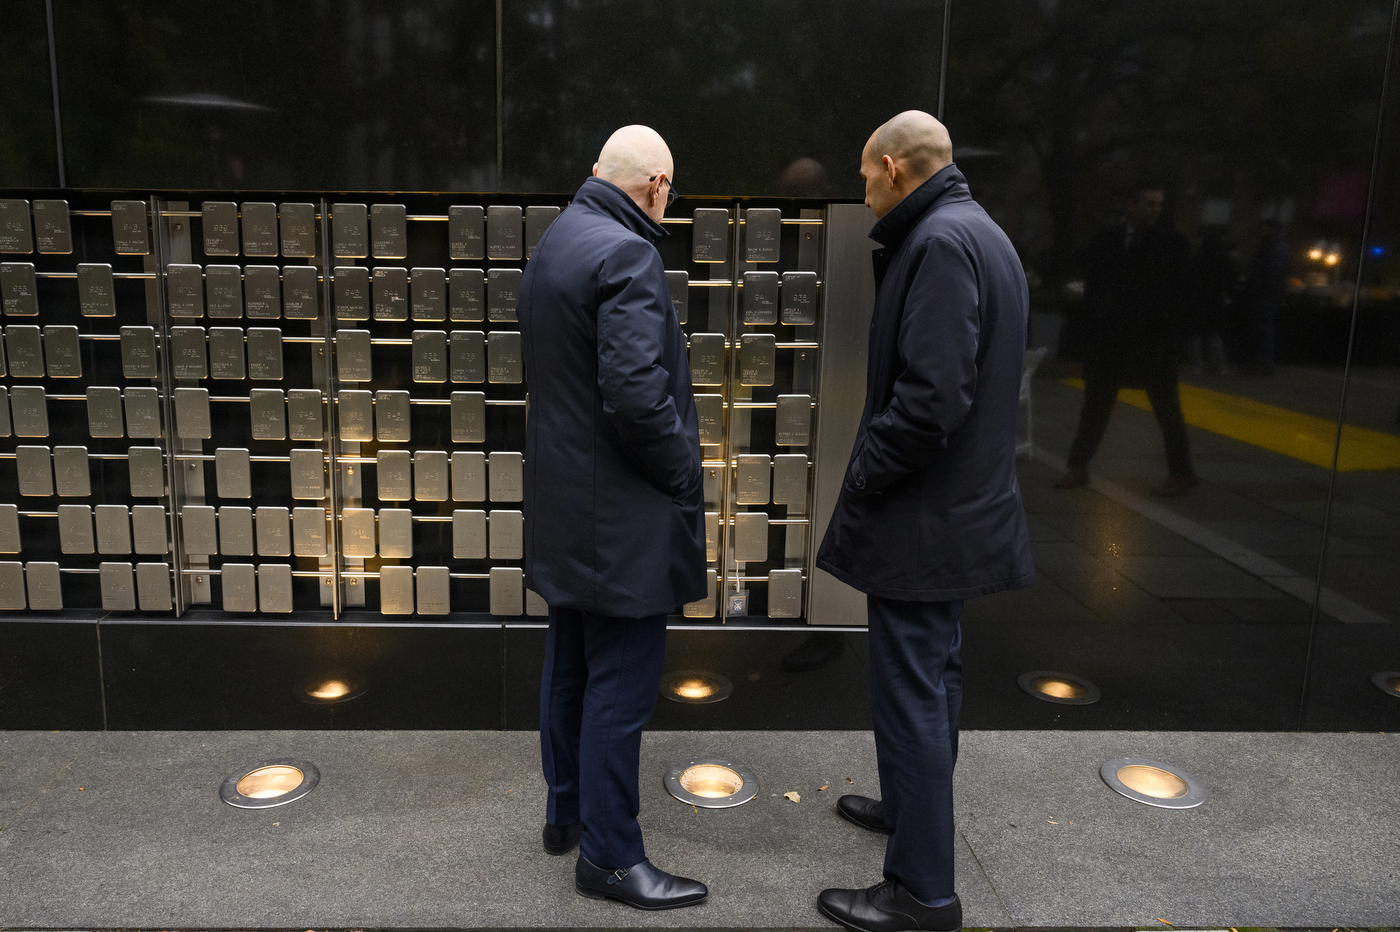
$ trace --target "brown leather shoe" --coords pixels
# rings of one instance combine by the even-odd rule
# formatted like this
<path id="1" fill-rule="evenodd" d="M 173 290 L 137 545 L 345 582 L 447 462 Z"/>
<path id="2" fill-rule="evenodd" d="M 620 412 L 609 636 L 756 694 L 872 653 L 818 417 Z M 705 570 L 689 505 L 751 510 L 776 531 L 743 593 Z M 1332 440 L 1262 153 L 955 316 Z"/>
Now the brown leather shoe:
<path id="1" fill-rule="evenodd" d="M 1199 485 L 1199 478 L 1193 474 L 1188 475 L 1176 475 L 1170 476 L 1159 485 L 1151 489 L 1152 494 L 1161 497 L 1172 497 L 1179 496 Z"/>
<path id="2" fill-rule="evenodd" d="M 1071 489 L 1083 487 L 1089 482 L 1089 475 L 1086 467 L 1079 466 L 1072 466 L 1053 484 L 1056 489 Z"/>

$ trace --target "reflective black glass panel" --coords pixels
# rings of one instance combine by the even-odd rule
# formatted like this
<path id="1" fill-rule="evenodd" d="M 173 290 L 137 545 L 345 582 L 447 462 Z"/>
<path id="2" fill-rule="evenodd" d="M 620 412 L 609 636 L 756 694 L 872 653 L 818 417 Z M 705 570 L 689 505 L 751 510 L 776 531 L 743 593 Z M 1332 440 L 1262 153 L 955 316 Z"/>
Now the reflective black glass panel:
<path id="1" fill-rule="evenodd" d="M 0 88 L 0 125 L 5 129 L 0 135 L 0 187 L 38 186 L 49 187 L 59 184 L 46 12 L 44 2 L 27 1 L 0 5 Z"/>

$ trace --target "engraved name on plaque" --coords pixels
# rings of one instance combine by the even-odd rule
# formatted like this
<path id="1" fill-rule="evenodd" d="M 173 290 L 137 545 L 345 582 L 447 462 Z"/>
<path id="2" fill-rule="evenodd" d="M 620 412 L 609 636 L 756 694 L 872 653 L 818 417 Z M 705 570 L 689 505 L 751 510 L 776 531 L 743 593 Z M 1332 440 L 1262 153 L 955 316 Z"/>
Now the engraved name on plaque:
<path id="1" fill-rule="evenodd" d="M 114 239 L 114 251 L 122 255 L 149 255 L 149 235 L 146 202 L 135 200 L 116 200 L 111 203 L 111 217 Z"/>
<path id="2" fill-rule="evenodd" d="M 707 572 L 707 597 L 691 603 L 686 603 L 683 607 L 683 616 L 694 618 L 712 618 L 716 614 L 717 596 L 717 571 L 710 568 Z"/>
<path id="3" fill-rule="evenodd" d="M 412 454 L 406 450 L 380 450 L 376 457 L 377 497 L 382 501 L 407 501 L 412 499 Z"/>
<path id="4" fill-rule="evenodd" d="M 212 421 L 210 407 L 209 392 L 202 388 L 175 388 L 174 393 L 175 423 L 177 435 L 182 439 L 208 439 L 212 437 Z"/>
<path id="5" fill-rule="evenodd" d="M 791 506 L 805 506 L 807 495 L 808 459 L 805 454 L 777 454 L 773 459 L 773 468 L 772 499 L 773 503 Z"/>
<path id="6" fill-rule="evenodd" d="M 410 566 L 399 566 L 387 565 L 381 567 L 379 574 L 380 608 L 381 613 L 387 615 L 411 615 L 414 610 L 414 569 Z"/>
<path id="7" fill-rule="evenodd" d="M 698 394 L 694 396 L 699 425 L 699 440 L 702 445 L 714 445 L 723 443 L 723 396 L 718 394 Z"/>
<path id="8" fill-rule="evenodd" d="M 719 520 L 720 516 L 718 512 L 706 511 L 705 517 L 706 562 L 718 562 L 720 540 L 720 527 Z"/>
<path id="9" fill-rule="evenodd" d="M 408 315 L 408 277 L 407 269 L 400 267 L 378 267 L 373 270 L 373 315 L 375 320 L 388 321 L 399 321 L 406 320 Z"/>
<path id="10" fill-rule="evenodd" d="M 127 562 L 101 562 L 99 566 L 99 580 L 102 609 L 108 611 L 134 611 L 136 607 L 136 594 L 132 566 Z"/>
<path id="11" fill-rule="evenodd" d="M 490 614 L 497 616 L 518 616 L 524 612 L 524 599 L 523 570 L 515 567 L 492 567 L 489 572 Z"/>
<path id="12" fill-rule="evenodd" d="M 44 446 L 20 445 L 15 449 L 16 467 L 20 496 L 48 497 L 54 495 L 54 484 L 50 450 Z"/>
<path id="13" fill-rule="evenodd" d="M 375 393 L 376 440 L 392 442 L 405 442 L 411 439 L 410 397 L 408 391 L 394 390 L 382 390 Z"/>
<path id="14" fill-rule="evenodd" d="M 336 401 L 340 439 L 352 442 L 372 441 L 374 437 L 374 429 L 373 396 L 371 392 L 362 390 L 344 390 L 338 393 Z"/>
<path id="15" fill-rule="evenodd" d="M 23 564 L 17 561 L 0 562 L 0 609 L 7 610 L 24 610 L 27 606 L 27 600 L 25 596 L 24 585 Z"/>
<path id="16" fill-rule="evenodd" d="M 483 452 L 453 452 L 451 459 L 452 481 L 452 497 L 454 501 L 483 502 L 487 499 L 486 480 L 486 458 Z"/>
<path id="17" fill-rule="evenodd" d="M 257 572 L 258 588 L 258 610 L 264 613 L 289 613 L 293 611 L 292 583 L 292 571 L 290 566 L 285 564 L 269 564 L 265 563 L 260 565 Z"/>
<path id="18" fill-rule="evenodd" d="M 213 506 L 187 504 L 182 508 L 181 517 L 182 540 L 186 553 L 201 555 L 214 555 L 218 553 L 216 510 Z"/>
<path id="19" fill-rule="evenodd" d="M 170 328 L 171 346 L 171 367 L 173 376 L 178 379 L 202 379 L 208 377 L 209 372 L 207 362 L 205 328 L 197 326 L 174 326 Z"/>
<path id="20" fill-rule="evenodd" d="M 523 259 L 522 236 L 523 210 L 517 206 L 490 206 L 487 211 L 487 257 L 493 259 Z"/>
<path id="21" fill-rule="evenodd" d="M 738 504 L 765 504 L 769 503 L 771 462 L 767 454 L 742 454 L 737 456 L 735 500 Z"/>
<path id="22" fill-rule="evenodd" d="M 45 359 L 48 376 L 52 378 L 80 378 L 82 374 L 82 357 L 79 340 L 79 331 L 76 326 L 64 325 L 51 325 L 44 328 Z"/>
<path id="23" fill-rule="evenodd" d="M 413 557 L 412 531 L 412 512 L 408 509 L 386 508 L 379 511 L 379 553 L 381 557 L 399 559 Z"/>
<path id="24" fill-rule="evenodd" d="M 335 311 L 337 318 L 343 320 L 365 320 L 369 318 L 370 298 L 369 269 L 357 266 L 336 266 L 333 272 Z"/>
<path id="25" fill-rule="evenodd" d="M 449 229 L 449 254 L 452 259 L 469 260 L 478 260 L 485 257 L 484 217 L 485 213 L 483 207 L 475 206 L 454 205 L 449 207 L 448 215 Z"/>
<path id="26" fill-rule="evenodd" d="M 167 553 L 169 549 L 168 518 L 165 508 L 160 505 L 144 505 L 138 504 L 132 506 L 133 549 L 139 555 L 158 555 Z"/>
<path id="27" fill-rule="evenodd" d="M 57 506 L 58 529 L 61 552 L 65 554 L 95 554 L 95 540 L 92 519 L 91 507 L 85 505 L 66 504 Z"/>
<path id="28" fill-rule="evenodd" d="M 7 262 L 0 264 L 0 302 L 6 315 L 13 316 L 37 316 L 39 312 L 37 297 L 37 286 L 35 268 L 31 262 Z"/>
<path id="29" fill-rule="evenodd" d="M 339 203 L 331 205 L 332 251 L 334 256 L 342 258 L 363 258 L 368 256 L 368 212 L 365 204 Z"/>
<path id="30" fill-rule="evenodd" d="M 290 453 L 290 474 L 292 497 L 299 500 L 322 500 L 325 496 L 325 469 L 323 452 L 318 449 L 292 449 Z"/>
<path id="31" fill-rule="evenodd" d="M 49 436 L 49 423 L 46 394 L 43 388 L 35 386 L 17 386 L 11 386 L 10 396 L 12 428 L 15 436 L 22 438 L 40 438 Z"/>
<path id="32" fill-rule="evenodd" d="M 2 198 L 0 202 L 0 252 L 16 254 L 29 254 L 33 252 L 33 239 L 31 233 L 29 201 L 22 199 Z"/>
<path id="33" fill-rule="evenodd" d="M 121 326 L 120 331 L 120 344 L 124 377 L 131 379 L 158 379 L 158 368 L 154 329 L 149 326 Z"/>
<path id="34" fill-rule="evenodd" d="M 65 199 L 35 199 L 32 207 L 37 251 L 42 254 L 72 254 L 72 242 L 69 205 Z"/>
<path id="35" fill-rule="evenodd" d="M 256 509 L 255 517 L 258 556 L 291 556 L 289 509 L 281 506 L 260 506 Z"/>
<path id="36" fill-rule="evenodd" d="M 734 534 L 734 559 L 738 562 L 768 562 L 768 542 L 769 516 L 762 512 L 740 512 L 735 515 Z"/>
<path id="37" fill-rule="evenodd" d="M 201 204 L 202 229 L 205 254 L 209 256 L 237 256 L 240 248 L 238 206 L 235 202 L 206 201 Z"/>
<path id="38" fill-rule="evenodd" d="M 163 451 L 157 447 L 132 446 L 128 450 L 128 465 L 130 489 L 132 497 L 160 498 L 165 496 L 165 476 Z"/>
<path id="39" fill-rule="evenodd" d="M 480 269 L 455 268 L 449 271 L 448 285 L 450 318 L 455 321 L 478 322 L 485 319 L 485 273 Z"/>
<path id="40" fill-rule="evenodd" d="M 167 268 L 167 301 L 170 315 L 174 317 L 201 317 L 204 312 L 203 294 L 204 290 L 203 271 L 199 265 L 171 263 Z"/>
<path id="41" fill-rule="evenodd" d="M 216 491 L 220 498 L 244 499 L 252 497 L 250 455 L 246 448 L 221 448 L 215 450 Z"/>
<path id="42" fill-rule="evenodd" d="M 768 616 L 775 618 L 795 618 L 802 616 L 802 571 L 798 569 L 771 570 L 768 575 Z"/>
<path id="43" fill-rule="evenodd" d="M 128 387 L 123 392 L 124 407 L 127 425 L 127 436 L 133 439 L 158 439 L 162 437 L 159 391 L 153 387 Z"/>
<path id="44" fill-rule="evenodd" d="M 497 510 L 491 511 L 488 522 L 489 538 L 489 558 L 494 559 L 523 559 L 523 512 L 516 510 Z"/>
<path id="45" fill-rule="evenodd" d="M 371 381 L 372 375 L 371 334 L 366 330 L 350 330 L 342 329 L 337 332 L 335 339 L 335 352 L 337 363 L 337 376 L 341 381 L 352 382 Z"/>
<path id="46" fill-rule="evenodd" d="M 139 609 L 144 612 L 167 611 L 173 609 L 171 590 L 170 568 L 165 563 L 137 563 L 136 568 L 136 581 Z"/>
<path id="47" fill-rule="evenodd" d="M 206 266 L 205 273 L 206 304 L 208 316 L 212 318 L 233 319 L 241 318 L 243 311 L 243 287 L 241 269 L 235 265 L 211 265 Z"/>
<path id="48" fill-rule="evenodd" d="M 523 370 L 521 346 L 521 336 L 519 332 L 491 332 L 487 338 L 487 365 L 489 382 L 498 384 L 517 383 L 523 381 Z"/>
<path id="49" fill-rule="evenodd" d="M 486 380 L 485 334 L 480 331 L 453 331 L 450 338 L 450 377 L 453 382 L 462 383 L 480 383 Z"/>
<path id="50" fill-rule="evenodd" d="M 290 389 L 287 393 L 288 437 L 293 440 L 306 441 L 318 441 L 323 439 L 324 432 L 323 421 L 323 409 L 321 392 L 316 389 Z"/>
<path id="51" fill-rule="evenodd" d="M 89 317 L 111 317 L 116 315 L 115 293 L 111 265 L 106 263 L 79 263 L 77 267 L 77 279 L 80 310 L 83 315 Z"/>
<path id="52" fill-rule="evenodd" d="M 98 552 L 102 554 L 123 555 L 131 553 L 131 534 L 128 510 L 125 505 L 96 505 L 95 510 L 95 524 Z"/>
<path id="53" fill-rule="evenodd" d="M 447 452 L 418 450 L 414 454 L 414 498 L 419 501 L 447 501 L 449 497 L 449 460 Z"/>
<path id="54" fill-rule="evenodd" d="M 777 272 L 765 271 L 743 273 L 742 303 L 743 321 L 745 325 L 769 325 L 778 323 L 779 278 Z"/>
<path id="55" fill-rule="evenodd" d="M 249 327 L 247 333 L 248 377 L 254 380 L 282 380 L 284 375 L 282 331 L 278 328 L 266 327 Z"/>
<path id="56" fill-rule="evenodd" d="M 112 387 L 92 386 L 86 390 L 88 415 L 89 435 L 94 438 L 120 438 L 125 436 L 120 388 Z M 8 421 L 8 404 L 4 404 L 6 409 L 3 413 Z M 3 433 L 8 434 L 8 423 Z"/>
<path id="57" fill-rule="evenodd" d="M 527 259 L 531 257 L 536 246 L 548 228 L 560 214 L 560 208 L 552 206 L 536 207 L 526 207 L 525 214 L 525 254 Z"/>
<path id="58" fill-rule="evenodd" d="M 257 265 L 248 265 L 244 269 L 245 308 L 247 317 L 254 319 L 278 319 L 281 315 L 281 282 L 279 269 L 275 266 Z"/>
<path id="59" fill-rule="evenodd" d="M 283 306 L 285 317 L 289 319 L 316 319 L 319 315 L 319 277 L 316 269 L 311 266 L 295 266 L 289 265 L 283 269 Z"/>
<path id="60" fill-rule="evenodd" d="M 274 257 L 278 255 L 279 249 L 277 207 L 275 203 L 263 202 L 243 202 L 241 206 L 241 219 L 243 248 L 244 254 L 250 257 Z"/>
<path id="61" fill-rule="evenodd" d="M 300 557 L 320 557 L 327 556 L 326 512 L 323 508 L 302 506 L 293 509 L 293 543 L 294 555 Z"/>
<path id="62" fill-rule="evenodd" d="M 729 215 L 728 210 L 723 208 L 698 208 L 693 212 L 692 235 L 692 261 L 699 263 L 718 263 L 726 261 L 728 257 Z"/>
<path id="63" fill-rule="evenodd" d="M 411 311 L 412 319 L 419 321 L 440 321 L 445 319 L 447 290 L 446 272 L 443 268 L 416 267 L 411 270 L 410 293 Z"/>
<path id="64" fill-rule="evenodd" d="M 688 321 L 688 309 L 689 275 L 687 271 L 666 271 L 669 294 L 678 322 L 685 325 Z"/>
<path id="65" fill-rule="evenodd" d="M 279 207 L 279 226 L 282 254 L 287 257 L 302 258 L 310 258 L 316 256 L 315 219 L 316 205 L 309 203 L 282 203 Z"/>
<path id="66" fill-rule="evenodd" d="M 237 327 L 210 327 L 209 335 L 210 372 L 213 378 L 223 380 L 243 380 L 246 375 L 244 349 L 244 331 Z"/>
<path id="67" fill-rule="evenodd" d="M 250 417 L 251 437 L 256 440 L 286 440 L 285 402 L 281 389 L 255 388 L 249 392 L 250 404 Z"/>
<path id="68" fill-rule="evenodd" d="M 739 383 L 748 386 L 768 386 L 774 383 L 776 342 L 773 334 L 746 334 L 741 335 L 740 349 Z"/>
<path id="69" fill-rule="evenodd" d="M 745 211 L 745 260 L 751 263 L 779 262 L 779 254 L 781 230 L 781 210 L 774 208 L 751 208 Z"/>
<path id="70" fill-rule="evenodd" d="M 787 394 L 778 396 L 777 401 L 775 439 L 777 445 L 794 446 L 807 446 L 810 442 L 811 397 L 805 394 Z"/>
<path id="71" fill-rule="evenodd" d="M 450 611 L 450 572 L 448 567 L 438 566 L 419 566 L 416 572 L 417 613 L 423 615 L 447 615 Z"/>
<path id="72" fill-rule="evenodd" d="M 18 378 L 43 378 L 45 374 L 42 335 L 40 328 L 36 325 L 9 325 L 5 330 L 10 376 Z"/>
<path id="73" fill-rule="evenodd" d="M 454 559 L 472 560 L 487 559 L 486 512 L 481 510 L 471 510 L 457 509 L 452 513 L 453 555 Z"/>
<path id="74" fill-rule="evenodd" d="M 817 277 L 815 272 L 788 272 L 783 274 L 781 286 L 781 322 L 790 325 L 811 325 L 816 323 L 817 295 Z"/>
<path id="75" fill-rule="evenodd" d="M 92 494 L 88 449 L 83 446 L 55 446 L 53 450 L 53 463 L 55 475 L 55 488 L 58 495 L 66 497 L 86 497 Z"/>
<path id="76" fill-rule="evenodd" d="M 439 383 L 447 381 L 448 369 L 447 334 L 443 331 L 435 330 L 415 330 L 412 335 L 412 377 L 415 382 Z"/>
<path id="77" fill-rule="evenodd" d="M 225 556 L 253 556 L 254 552 L 253 511 L 250 506 L 224 506 L 218 509 L 219 541 L 221 554 Z"/>
<path id="78" fill-rule="evenodd" d="M 61 610 L 63 606 L 63 599 L 59 564 L 55 562 L 30 561 L 25 566 L 25 573 L 29 606 L 33 610 Z"/>
<path id="79" fill-rule="evenodd" d="M 513 322 L 517 320 L 516 309 L 523 272 L 519 269 L 490 269 L 487 278 L 487 297 L 488 317 L 490 321 Z"/>
<path id="80" fill-rule="evenodd" d="M 488 462 L 489 496 L 492 502 L 514 502 L 523 500 L 523 458 L 519 452 L 498 452 L 491 452 Z"/>
<path id="81" fill-rule="evenodd" d="M 695 333 L 690 336 L 690 365 L 693 385 L 723 385 L 724 379 L 725 335 L 720 333 Z"/>
<path id="82" fill-rule="evenodd" d="M 370 210 L 370 218 L 372 253 L 375 258 L 401 259 L 407 257 L 407 230 L 406 209 L 404 205 L 388 204 L 373 204 Z"/>

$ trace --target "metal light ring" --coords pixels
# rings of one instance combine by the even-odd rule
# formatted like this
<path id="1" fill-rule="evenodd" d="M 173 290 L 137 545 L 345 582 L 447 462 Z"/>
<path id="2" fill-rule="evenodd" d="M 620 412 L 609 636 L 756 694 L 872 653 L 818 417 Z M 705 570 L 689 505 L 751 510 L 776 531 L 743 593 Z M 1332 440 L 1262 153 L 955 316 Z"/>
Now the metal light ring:
<path id="1" fill-rule="evenodd" d="M 1102 692 L 1096 685 L 1078 676 L 1057 671 L 1038 670 L 1021 674 L 1017 679 L 1018 686 L 1028 694 L 1039 700 L 1058 704 L 1085 705 L 1096 703 L 1102 698 Z M 1033 684 L 1037 680 L 1050 678 L 1063 680 L 1082 688 L 1086 693 L 1080 697 L 1057 697 L 1048 695 L 1036 689 Z"/>
<path id="2" fill-rule="evenodd" d="M 369 683 L 367 677 L 326 675 L 306 677 L 293 688 L 293 695 L 298 701 L 312 705 L 328 705 L 348 702 L 365 694 L 369 687 Z M 311 695 L 311 688 L 331 680 L 349 681 L 354 686 L 346 694 L 336 697 L 322 698 Z"/>
<path id="3" fill-rule="evenodd" d="M 713 758 L 698 758 L 676 763 L 664 775 L 663 782 L 668 793 L 681 802 L 703 809 L 724 809 L 736 807 L 755 799 L 761 789 L 759 779 L 752 771 L 723 759 Z M 688 769 L 701 766 L 713 766 L 727 769 L 739 775 L 743 786 L 735 794 L 725 797 L 702 797 L 685 790 L 681 784 L 681 777 Z"/>
<path id="4" fill-rule="evenodd" d="M 1400 671 L 1383 671 L 1374 674 L 1371 678 L 1373 684 L 1384 692 L 1392 696 L 1400 697 Z"/>
<path id="5" fill-rule="evenodd" d="M 1204 804 L 1207 792 L 1192 776 L 1177 768 L 1154 760 L 1143 758 L 1120 758 L 1106 761 L 1100 769 L 1100 776 L 1107 785 L 1116 792 L 1137 802 L 1159 808 L 1181 810 L 1194 808 Z M 1149 795 L 1133 789 L 1125 784 L 1118 775 L 1121 770 L 1131 766 L 1140 766 L 1160 770 L 1172 775 L 1184 782 L 1187 788 L 1185 794 L 1172 798 L 1163 798 Z"/>
<path id="6" fill-rule="evenodd" d="M 307 795 L 318 785 L 320 778 L 319 769 L 312 763 L 296 759 L 280 758 L 262 761 L 252 766 L 241 769 L 224 780 L 219 791 L 220 798 L 229 805 L 241 809 L 262 809 L 278 807 L 295 801 Z M 292 767 L 302 772 L 303 778 L 298 785 L 286 793 L 273 797 L 257 799 L 242 795 L 237 788 L 240 781 L 257 770 L 274 766 Z"/>
<path id="7" fill-rule="evenodd" d="M 732 682 L 724 676 L 706 671 L 692 670 L 682 670 L 669 673 L 664 676 L 660 687 L 662 695 L 669 700 L 685 704 L 708 704 L 723 701 L 733 693 L 734 687 Z M 693 698 L 676 695 L 672 688 L 676 682 L 689 678 L 697 678 L 713 682 L 716 687 L 716 692 L 708 696 Z"/>

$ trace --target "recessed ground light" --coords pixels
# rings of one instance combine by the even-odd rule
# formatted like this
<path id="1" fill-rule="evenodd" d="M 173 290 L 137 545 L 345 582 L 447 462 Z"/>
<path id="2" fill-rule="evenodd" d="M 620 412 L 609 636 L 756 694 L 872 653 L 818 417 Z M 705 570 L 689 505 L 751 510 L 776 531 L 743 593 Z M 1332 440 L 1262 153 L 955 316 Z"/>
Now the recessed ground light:
<path id="1" fill-rule="evenodd" d="M 1101 690 L 1092 683 L 1082 678 L 1069 674 L 1052 671 L 1031 671 L 1018 677 L 1018 685 L 1026 692 L 1035 698 L 1050 702 L 1062 704 L 1085 705 L 1097 702 L 1101 697 Z"/>
<path id="2" fill-rule="evenodd" d="M 759 780 L 752 773 L 727 761 L 716 759 L 702 758 L 682 762 L 671 767 L 664 777 L 665 788 L 676 799 L 699 808 L 731 808 L 752 800 L 759 793 Z"/>
<path id="3" fill-rule="evenodd" d="M 292 690 L 297 699 L 308 704 L 331 704 L 349 701 L 363 695 L 367 689 L 367 683 L 363 678 L 347 674 L 321 675 L 309 677 Z"/>
<path id="4" fill-rule="evenodd" d="M 733 693 L 733 684 L 725 677 L 712 673 L 688 670 L 672 672 L 664 677 L 661 686 L 661 694 L 672 701 L 691 704 L 702 704 L 718 702 L 727 698 Z"/>
<path id="5" fill-rule="evenodd" d="M 320 777 L 319 771 L 312 763 L 290 759 L 276 759 L 263 762 L 229 776 L 221 785 L 220 796 L 223 801 L 232 806 L 245 809 L 262 809 L 284 805 L 306 796 L 318 785 Z"/>
<path id="6" fill-rule="evenodd" d="M 1393 696 L 1400 697 L 1400 671 L 1388 671 L 1375 673 L 1371 678 L 1373 684 L 1383 691 Z"/>
<path id="7" fill-rule="evenodd" d="M 1197 807 L 1205 801 L 1205 790 L 1189 774 L 1156 761 L 1139 758 L 1122 758 L 1108 761 L 1101 766 L 1101 777 L 1108 786 L 1127 798 L 1155 807 L 1173 809 L 1187 809 Z"/>

